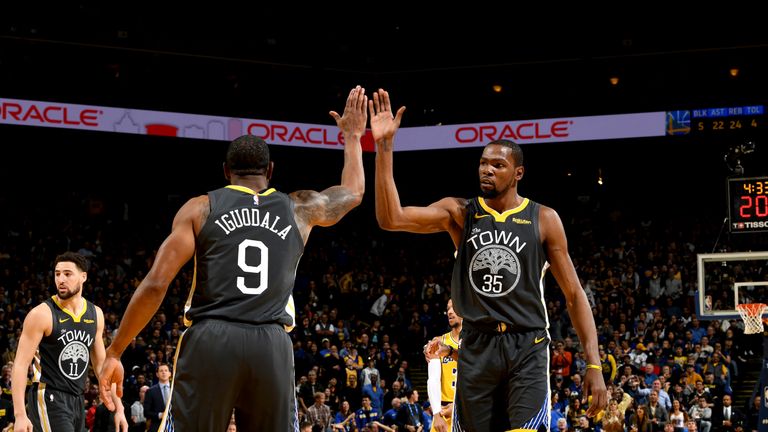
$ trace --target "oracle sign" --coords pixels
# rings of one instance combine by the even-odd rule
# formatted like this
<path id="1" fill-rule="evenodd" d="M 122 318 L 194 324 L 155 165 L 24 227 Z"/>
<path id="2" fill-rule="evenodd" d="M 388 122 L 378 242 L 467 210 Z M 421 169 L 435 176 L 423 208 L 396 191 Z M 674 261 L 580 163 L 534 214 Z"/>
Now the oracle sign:
<path id="1" fill-rule="evenodd" d="M 572 121 L 568 120 L 561 120 L 552 122 L 541 120 L 527 122 L 507 123 L 500 127 L 492 124 L 490 125 L 479 126 L 471 125 L 458 128 L 455 133 L 455 138 L 457 142 L 464 143 L 471 143 L 479 141 L 486 143 L 490 141 L 504 139 L 515 141 L 519 143 L 534 139 L 565 138 L 569 136 L 569 127 Z"/>
<path id="2" fill-rule="evenodd" d="M 7 121 L 12 121 L 25 124 L 54 125 L 86 126 L 91 127 L 99 127 L 98 123 L 100 110 L 93 108 L 87 108 L 81 109 L 72 107 L 65 105 L 34 103 L 23 104 L 14 102 L 4 101 L 0 105 L 0 119 Z"/>
<path id="3" fill-rule="evenodd" d="M 0 98 L 0 124 L 7 124 L 103 131 L 107 132 L 228 141 L 245 134 L 260 136 L 270 144 L 323 149 L 344 149 L 343 135 L 335 124 L 323 125 L 158 111 L 9 99 Z M 510 121 L 500 122 L 401 128 L 395 141 L 395 151 L 446 149 L 482 146 L 497 139 L 507 139 L 523 144 L 662 136 L 666 133 L 666 112 L 650 112 L 644 113 Z M 370 131 L 366 131 L 361 140 L 363 151 L 375 151 L 375 145 Z"/>
<path id="4" fill-rule="evenodd" d="M 299 143 L 336 146 L 343 145 L 343 140 L 341 131 L 330 131 L 325 128 L 307 125 L 301 125 L 289 126 L 285 124 L 254 122 L 246 125 L 246 134 L 258 136 L 269 142 Z"/>

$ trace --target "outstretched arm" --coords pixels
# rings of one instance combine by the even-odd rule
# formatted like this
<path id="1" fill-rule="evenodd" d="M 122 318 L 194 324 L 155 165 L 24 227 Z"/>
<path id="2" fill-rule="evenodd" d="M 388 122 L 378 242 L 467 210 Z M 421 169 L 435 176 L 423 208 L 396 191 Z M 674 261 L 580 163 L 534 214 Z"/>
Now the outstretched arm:
<path id="1" fill-rule="evenodd" d="M 52 321 L 50 309 L 44 305 L 39 305 L 31 310 L 24 321 L 21 334 L 13 364 L 11 387 L 15 420 L 14 430 L 21 432 L 31 432 L 33 429 L 25 408 L 25 399 L 28 371 L 38 346 L 44 335 L 52 331 Z"/>
<path id="2" fill-rule="evenodd" d="M 373 420 L 375 421 L 371 422 L 376 425 L 378 428 L 388 432 L 395 432 L 395 429 L 384 424 L 378 421 Z"/>
<path id="3" fill-rule="evenodd" d="M 365 182 L 362 159 L 361 139 L 364 133 L 367 120 L 366 106 L 368 101 L 364 88 L 358 86 L 351 90 L 342 116 L 333 110 L 329 114 L 334 118 L 344 137 L 344 164 L 341 177 L 341 184 L 327 189 L 321 192 L 309 190 L 303 190 L 292 193 L 291 197 L 296 203 L 296 215 L 302 226 L 302 235 L 305 242 L 312 227 L 317 225 L 322 226 L 330 226 L 335 224 L 346 214 L 361 203 L 365 187 Z"/>
<path id="4" fill-rule="evenodd" d="M 388 92 L 381 89 L 373 94 L 373 100 L 368 103 L 371 119 L 371 131 L 377 147 L 375 185 L 375 204 L 377 221 L 382 229 L 394 231 L 405 231 L 419 233 L 428 233 L 448 231 L 456 243 L 461 234 L 466 204 L 465 200 L 457 198 L 445 198 L 426 207 L 402 207 L 393 174 L 393 158 L 394 136 L 399 128 L 405 107 L 401 107 L 394 116 Z"/>
<path id="5" fill-rule="evenodd" d="M 597 366 L 601 364 L 598 351 L 597 334 L 596 328 L 587 297 L 580 283 L 572 261 L 568 253 L 568 247 L 565 232 L 561 221 L 557 213 L 551 208 L 542 206 L 539 218 L 544 246 L 547 253 L 553 275 L 565 295 L 567 308 L 577 334 L 584 349 L 587 364 Z M 588 366 L 584 380 L 584 402 L 591 394 L 592 398 L 587 414 L 591 418 L 606 407 L 608 399 L 606 389 L 601 370 Z"/>
<path id="6" fill-rule="evenodd" d="M 134 293 L 125 312 L 123 319 L 111 345 L 106 351 L 106 358 L 99 374 L 99 379 L 101 399 L 110 411 L 115 411 L 115 405 L 112 400 L 111 389 L 112 383 L 116 385 L 117 396 L 122 397 L 123 372 L 120 357 L 133 338 L 144 328 L 158 309 L 166 293 L 168 286 L 181 268 L 193 256 L 195 249 L 195 226 L 198 228 L 210 210 L 207 196 L 202 196 L 189 200 L 177 213 L 173 222 L 172 231 L 160 247 L 151 268 Z"/>

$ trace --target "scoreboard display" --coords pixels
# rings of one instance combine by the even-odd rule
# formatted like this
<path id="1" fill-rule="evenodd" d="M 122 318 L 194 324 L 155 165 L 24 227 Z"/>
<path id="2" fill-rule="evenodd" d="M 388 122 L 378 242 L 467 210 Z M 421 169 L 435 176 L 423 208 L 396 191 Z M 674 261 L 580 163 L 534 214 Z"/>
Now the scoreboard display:
<path id="1" fill-rule="evenodd" d="M 727 107 L 721 108 L 697 109 L 691 111 L 692 117 L 692 134 L 703 133 L 747 132 L 764 128 L 766 120 L 764 105 L 750 105 L 748 106 Z"/>
<path id="2" fill-rule="evenodd" d="M 686 110 L 666 111 L 665 131 L 667 136 L 717 136 L 729 134 L 734 134 L 742 136 L 750 136 L 760 131 L 765 131 L 768 124 L 768 118 L 766 114 L 765 105 L 741 105 L 743 106 L 722 107 Z"/>
<path id="3" fill-rule="evenodd" d="M 729 224 L 731 233 L 743 233 L 768 231 L 768 176 L 763 177 L 739 178 L 731 178 L 727 179 L 728 185 Z"/>

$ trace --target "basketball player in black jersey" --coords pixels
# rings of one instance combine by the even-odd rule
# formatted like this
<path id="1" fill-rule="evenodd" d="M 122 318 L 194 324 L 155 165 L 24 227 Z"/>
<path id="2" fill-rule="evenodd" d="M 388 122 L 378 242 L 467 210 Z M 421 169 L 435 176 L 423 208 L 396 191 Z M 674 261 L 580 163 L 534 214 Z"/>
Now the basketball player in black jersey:
<path id="1" fill-rule="evenodd" d="M 388 93 L 380 89 L 369 104 L 372 133 L 377 146 L 375 182 L 377 219 L 382 229 L 423 233 L 448 231 L 457 250 L 457 259 L 454 267 L 451 296 L 456 313 L 463 317 L 462 341 L 458 356 L 458 369 L 453 431 L 547 430 L 549 422 L 548 379 L 548 322 L 543 295 L 543 279 L 546 269 L 550 267 L 567 300 L 567 307 L 584 348 L 588 365 L 584 385 L 585 396 L 593 397 L 587 414 L 594 415 L 605 407 L 607 400 L 598 354 L 596 329 L 589 305 L 567 250 L 567 241 L 561 220 L 554 210 L 517 195 L 517 184 L 524 174 L 522 149 L 516 144 L 506 140 L 493 141 L 484 148 L 479 165 L 481 196 L 474 198 L 445 198 L 426 207 L 402 207 L 393 177 L 393 141 L 405 108 L 393 115 Z M 447 355 L 451 350 L 442 344 L 439 355 Z"/>
<path id="2" fill-rule="evenodd" d="M 13 366 L 11 385 L 15 418 L 14 430 L 21 432 L 44 431 L 63 432 L 82 432 L 85 424 L 84 390 L 89 363 L 98 376 L 105 358 L 105 349 L 102 337 L 104 325 L 103 310 L 82 298 L 82 287 L 87 278 L 88 262 L 84 256 L 69 251 L 56 257 L 54 272 L 57 294 L 32 309 L 25 318 Z M 119 407 L 115 415 L 116 431 L 127 431 L 128 426 L 120 399 L 115 397 L 112 403 Z M 26 399 L 29 407 L 25 408 L 25 394 L 29 367 L 33 360 L 33 386 Z"/>
<path id="3" fill-rule="evenodd" d="M 367 99 L 360 85 L 350 91 L 343 116 L 330 112 L 344 135 L 344 164 L 340 184 L 319 192 L 304 189 L 287 195 L 267 187 L 273 168 L 266 143 L 258 137 L 243 136 L 230 143 L 223 172 L 231 185 L 189 200 L 176 214 L 171 233 L 161 246 L 150 270 L 133 295 L 113 342 L 107 351 L 107 361 L 100 378 L 100 391 L 107 397 L 111 383 L 116 383 L 120 395 L 123 376 L 120 355 L 156 312 L 170 283 L 184 264 L 195 257 L 195 280 L 185 308 L 185 318 L 190 326 L 179 343 L 169 404 L 159 430 L 206 431 L 225 430 L 234 407 L 237 429 L 245 432 L 298 430 L 295 396 L 292 343 L 285 329 L 294 326 L 295 314 L 291 293 L 298 263 L 312 227 L 333 225 L 361 202 L 364 190 L 361 140 L 367 121 Z"/>

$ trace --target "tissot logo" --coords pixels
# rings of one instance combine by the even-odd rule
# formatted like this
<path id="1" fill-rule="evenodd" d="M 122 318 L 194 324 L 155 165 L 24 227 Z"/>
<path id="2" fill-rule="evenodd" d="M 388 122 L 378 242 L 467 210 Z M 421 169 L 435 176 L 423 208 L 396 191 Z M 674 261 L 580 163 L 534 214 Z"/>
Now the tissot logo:
<path id="1" fill-rule="evenodd" d="M 742 223 L 747 227 L 750 228 L 764 228 L 768 227 L 768 222 L 764 221 L 757 221 L 755 222 L 746 222 Z"/>
<path id="2" fill-rule="evenodd" d="M 535 120 L 537 121 L 504 124 L 502 128 L 495 125 L 475 126 L 466 126 L 458 128 L 455 133 L 455 138 L 457 142 L 464 143 L 485 142 L 501 139 L 508 139 L 518 141 L 523 141 L 536 139 L 567 138 L 570 133 L 571 120 L 560 120 L 552 122 L 549 120 Z"/>
<path id="3" fill-rule="evenodd" d="M 32 103 L 28 105 L 23 105 L 18 103 L 3 101 L 0 105 L 0 119 L 5 120 L 13 120 L 31 125 L 40 124 L 50 124 L 81 125 L 93 127 L 99 127 L 98 121 L 101 114 L 99 110 L 91 108 L 85 109 L 79 109 L 69 106 L 58 105 L 52 104 Z"/>

